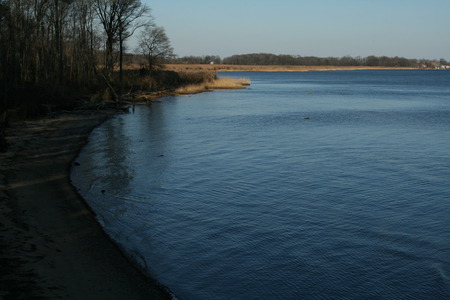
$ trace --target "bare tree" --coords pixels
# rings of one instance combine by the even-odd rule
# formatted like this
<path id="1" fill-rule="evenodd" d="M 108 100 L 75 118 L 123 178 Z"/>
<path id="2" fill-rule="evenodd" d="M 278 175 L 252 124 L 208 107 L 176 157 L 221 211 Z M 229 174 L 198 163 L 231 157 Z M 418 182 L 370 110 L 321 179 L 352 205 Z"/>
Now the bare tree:
<path id="1" fill-rule="evenodd" d="M 70 42 L 67 46 L 66 52 L 69 59 L 67 76 L 69 80 L 77 85 L 86 85 L 95 76 L 96 70 L 95 50 L 97 49 L 97 35 L 94 29 L 95 19 L 95 13 L 92 4 L 94 0 L 77 0 L 73 2 L 67 18 L 67 31 L 66 35 Z"/>
<path id="2" fill-rule="evenodd" d="M 64 58 L 64 29 L 66 13 L 69 5 L 69 3 L 62 0 L 54 0 L 50 8 L 50 12 L 51 22 L 53 26 L 54 33 L 53 44 L 53 49 L 55 49 L 57 58 L 55 72 L 57 75 L 56 79 L 60 86 L 63 84 L 64 74 L 64 67 L 65 63 Z"/>
<path id="3" fill-rule="evenodd" d="M 121 92 L 122 94 L 123 78 L 123 64 L 124 42 L 134 34 L 136 30 L 144 26 L 149 26 L 153 24 L 153 20 L 150 15 L 150 10 L 147 6 L 142 4 L 139 0 L 118 0 L 118 31 L 119 53 L 119 79 Z"/>
<path id="4" fill-rule="evenodd" d="M 113 53 L 114 46 L 117 40 L 118 24 L 118 1 L 114 0 L 95 0 L 94 4 L 95 10 L 99 18 L 104 30 L 106 36 L 105 55 L 105 72 L 108 76 L 112 73 L 114 64 Z"/>
<path id="5" fill-rule="evenodd" d="M 163 27 L 151 26 L 146 26 L 142 32 L 140 36 L 138 49 L 137 50 L 140 54 L 144 55 L 147 60 L 148 64 L 148 68 L 151 70 L 165 59 L 173 57 L 173 48 L 171 47 L 169 38 L 167 36 Z"/>
<path id="6" fill-rule="evenodd" d="M 106 35 L 105 64 L 105 72 L 107 76 L 110 76 L 113 70 L 114 62 L 113 51 L 115 46 L 118 42 L 119 50 L 119 80 L 120 94 L 122 93 L 123 79 L 123 64 L 124 42 L 133 35 L 135 31 L 139 28 L 149 24 L 153 24 L 151 16 L 149 15 L 150 10 L 147 6 L 142 4 L 139 0 L 95 0 L 95 8 L 102 24 Z"/>

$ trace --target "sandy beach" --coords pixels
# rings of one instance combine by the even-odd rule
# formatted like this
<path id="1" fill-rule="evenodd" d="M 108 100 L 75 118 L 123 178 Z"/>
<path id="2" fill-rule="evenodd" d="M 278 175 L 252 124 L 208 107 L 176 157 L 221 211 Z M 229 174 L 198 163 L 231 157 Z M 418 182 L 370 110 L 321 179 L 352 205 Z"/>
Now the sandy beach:
<path id="1" fill-rule="evenodd" d="M 51 118 L 46 118 L 15 124 L 7 130 L 7 140 L 10 145 L 7 151 L 0 154 L 0 266 L 0 299 L 170 299 L 166 292 L 155 282 L 145 276 L 125 257 L 117 246 L 110 240 L 96 221 L 93 213 L 74 189 L 70 182 L 69 173 L 70 165 L 80 149 L 84 145 L 91 130 L 100 124 L 114 111 L 80 111 L 55 115 Z"/>

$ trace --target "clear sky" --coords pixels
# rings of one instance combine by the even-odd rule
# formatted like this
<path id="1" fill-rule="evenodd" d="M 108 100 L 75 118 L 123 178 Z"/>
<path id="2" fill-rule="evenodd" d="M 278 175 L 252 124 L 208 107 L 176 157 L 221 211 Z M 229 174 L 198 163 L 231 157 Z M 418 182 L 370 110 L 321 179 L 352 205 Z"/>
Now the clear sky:
<path id="1" fill-rule="evenodd" d="M 450 61 L 450 0 L 279 0 L 275 1 L 265 0 L 141 0 L 151 8 L 157 25 L 164 27 L 176 54 L 180 56 L 195 55 L 218 55 L 223 58 L 235 54 L 258 53 L 288 54 L 305 56 L 309 55 L 323 57 L 332 56 L 339 57 L 347 55 L 354 56 L 398 56 L 410 58 L 445 59 Z"/>

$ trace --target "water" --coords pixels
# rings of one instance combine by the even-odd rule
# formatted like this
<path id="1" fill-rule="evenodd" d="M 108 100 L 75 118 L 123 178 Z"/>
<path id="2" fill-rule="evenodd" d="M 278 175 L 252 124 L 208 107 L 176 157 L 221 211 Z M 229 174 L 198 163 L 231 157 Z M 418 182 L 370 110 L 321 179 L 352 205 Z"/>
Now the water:
<path id="1" fill-rule="evenodd" d="M 288 73 L 239 73 L 230 75 L 250 77 L 253 85 L 246 90 L 220 91 L 185 97 L 171 97 L 147 107 L 137 107 L 134 113 L 119 115 L 95 130 L 77 160 L 81 165 L 73 169 L 72 180 L 96 212 L 100 221 L 112 237 L 116 240 L 157 279 L 181 299 L 450 299 L 450 71 L 355 71 Z"/>

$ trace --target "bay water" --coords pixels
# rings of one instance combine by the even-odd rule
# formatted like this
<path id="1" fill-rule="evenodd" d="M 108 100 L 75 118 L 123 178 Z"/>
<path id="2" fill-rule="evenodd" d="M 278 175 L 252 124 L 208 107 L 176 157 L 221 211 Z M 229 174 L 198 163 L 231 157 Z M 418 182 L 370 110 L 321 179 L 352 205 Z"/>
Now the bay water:
<path id="1" fill-rule="evenodd" d="M 246 89 L 219 91 L 188 96 L 168 97 L 148 106 L 137 106 L 132 112 L 115 116 L 94 131 L 72 170 L 72 181 L 95 212 L 108 234 L 153 277 L 172 291 L 176 298 L 192 300 L 207 299 L 450 299 L 450 71 L 414 70 L 377 70 L 292 73 L 229 73 L 220 75 L 250 78 L 252 85 Z"/>

